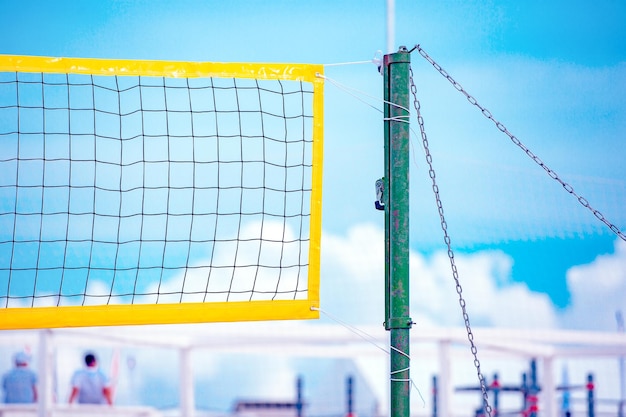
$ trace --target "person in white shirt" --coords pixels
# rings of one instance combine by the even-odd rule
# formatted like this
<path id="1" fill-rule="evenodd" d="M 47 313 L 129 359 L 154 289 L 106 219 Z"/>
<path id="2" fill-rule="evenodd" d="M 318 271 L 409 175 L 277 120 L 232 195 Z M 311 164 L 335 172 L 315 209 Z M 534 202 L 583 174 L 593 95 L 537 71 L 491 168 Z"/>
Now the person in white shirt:
<path id="1" fill-rule="evenodd" d="M 14 361 L 15 367 L 4 375 L 2 379 L 2 384 L 5 394 L 4 403 L 33 403 L 37 401 L 37 376 L 34 371 L 28 368 L 30 357 L 24 352 L 17 352 L 14 357 Z"/>
<path id="2" fill-rule="evenodd" d="M 70 404 L 76 401 L 80 404 L 107 404 L 112 405 L 112 393 L 109 379 L 98 367 L 97 360 L 94 354 L 90 353 L 85 355 L 85 362 L 86 368 L 76 371 L 71 378 L 72 389 L 69 400 Z"/>

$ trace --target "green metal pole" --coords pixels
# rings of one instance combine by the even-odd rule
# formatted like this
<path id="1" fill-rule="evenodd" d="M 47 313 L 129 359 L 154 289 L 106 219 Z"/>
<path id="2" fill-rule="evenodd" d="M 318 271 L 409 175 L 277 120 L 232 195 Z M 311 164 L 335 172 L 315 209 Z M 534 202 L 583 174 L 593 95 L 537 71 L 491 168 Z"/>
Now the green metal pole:
<path id="1" fill-rule="evenodd" d="M 384 56 L 383 67 L 385 110 L 385 191 L 384 195 L 385 209 L 385 328 L 390 331 L 390 369 L 391 373 L 390 392 L 390 417 L 410 417 L 410 410 L 409 333 L 412 323 L 409 313 L 409 141 L 410 137 L 409 122 L 409 88 L 410 54 L 404 46 L 398 52 Z"/>

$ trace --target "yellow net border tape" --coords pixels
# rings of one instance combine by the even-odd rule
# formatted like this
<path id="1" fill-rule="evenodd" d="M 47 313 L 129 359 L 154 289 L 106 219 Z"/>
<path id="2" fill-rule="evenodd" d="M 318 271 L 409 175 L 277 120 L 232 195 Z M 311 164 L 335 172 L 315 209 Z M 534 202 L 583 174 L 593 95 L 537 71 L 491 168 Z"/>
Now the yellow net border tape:
<path id="1" fill-rule="evenodd" d="M 104 59 L 88 58 L 63 58 L 11 55 L 0 55 L 0 71 L 7 72 L 25 72 L 68 73 L 77 74 L 133 76 L 159 76 L 177 78 L 219 77 L 230 77 L 305 81 L 314 83 L 323 81 L 316 74 L 323 74 L 323 65 L 319 64 L 248 63 L 194 62 L 174 61 Z"/>

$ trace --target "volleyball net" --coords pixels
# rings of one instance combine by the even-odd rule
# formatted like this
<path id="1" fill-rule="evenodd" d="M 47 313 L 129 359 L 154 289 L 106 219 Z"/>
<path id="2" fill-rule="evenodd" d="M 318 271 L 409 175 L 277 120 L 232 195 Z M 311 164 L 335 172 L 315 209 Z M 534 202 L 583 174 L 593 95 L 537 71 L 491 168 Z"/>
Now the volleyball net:
<path id="1" fill-rule="evenodd" d="M 322 183 L 323 87 L 322 65 L 172 62 L 0 56 L 0 329 L 25 328 L 318 318 Z"/>

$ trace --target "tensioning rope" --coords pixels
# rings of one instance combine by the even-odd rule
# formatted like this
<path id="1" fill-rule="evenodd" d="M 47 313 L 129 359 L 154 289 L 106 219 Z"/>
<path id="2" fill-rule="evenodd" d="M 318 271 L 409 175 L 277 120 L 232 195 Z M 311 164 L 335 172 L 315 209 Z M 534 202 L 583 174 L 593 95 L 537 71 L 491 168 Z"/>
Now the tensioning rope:
<path id="1" fill-rule="evenodd" d="M 379 344 L 378 343 L 375 337 L 356 327 L 351 325 L 344 321 L 317 307 L 311 307 L 312 310 L 318 311 L 348 330 L 363 339 L 388 355 L 390 355 L 392 350 L 406 357 L 410 362 L 411 358 L 407 353 L 400 350 L 394 346 L 390 346 L 390 350 L 387 349 Z M 425 406 L 425 401 L 419 389 L 415 383 L 411 378 L 407 379 L 399 379 L 394 377 L 395 374 L 405 372 L 410 370 L 410 366 L 403 369 L 392 371 L 390 373 L 390 381 L 395 382 L 409 382 L 414 389 L 416 390 L 422 401 L 423 406 Z"/>

